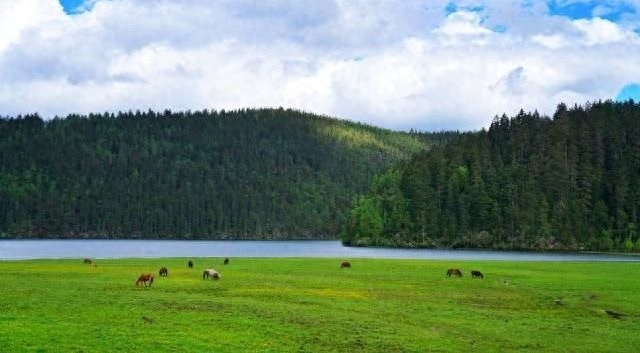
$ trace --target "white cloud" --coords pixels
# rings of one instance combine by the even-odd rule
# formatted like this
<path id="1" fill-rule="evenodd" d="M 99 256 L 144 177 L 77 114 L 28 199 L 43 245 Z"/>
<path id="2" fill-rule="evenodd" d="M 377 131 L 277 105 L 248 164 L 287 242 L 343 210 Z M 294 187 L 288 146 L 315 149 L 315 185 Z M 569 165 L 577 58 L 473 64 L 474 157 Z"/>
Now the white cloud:
<path id="1" fill-rule="evenodd" d="M 583 19 L 575 20 L 573 23 L 576 28 L 583 33 L 587 44 L 590 45 L 606 44 L 627 41 L 633 41 L 636 36 L 632 31 L 622 29 L 616 24 L 610 21 L 596 17 L 592 19 Z"/>
<path id="2" fill-rule="evenodd" d="M 539 44 L 544 46 L 550 49 L 558 49 L 565 46 L 569 45 L 569 41 L 564 35 L 555 33 L 557 34 L 544 35 L 546 34 L 539 34 L 532 36 L 532 41 Z"/>
<path id="3" fill-rule="evenodd" d="M 0 1 L 0 55 L 9 46 L 19 41 L 21 33 L 26 30 L 35 26 L 49 24 L 53 22 L 62 20 L 66 17 L 63 12 L 61 5 L 57 2 L 53 1 L 29 0 L 19 0 L 17 1 Z"/>
<path id="4" fill-rule="evenodd" d="M 475 129 L 488 125 L 495 114 L 514 114 L 521 108 L 551 113 L 560 100 L 570 104 L 612 97 L 629 81 L 640 81 L 640 68 L 634 63 L 640 55 L 640 46 L 630 18 L 623 25 L 601 19 L 573 20 L 548 15 L 546 6 L 526 6 L 497 0 L 464 4 L 470 6 L 483 5 L 480 11 L 463 10 L 447 14 L 444 10 L 449 1 L 392 1 L 341 0 L 317 2 L 228 0 L 223 1 L 177 0 L 142 1 L 128 0 L 98 1 L 91 11 L 72 16 L 65 15 L 56 0 L 20 0 L 0 3 L 0 115 L 38 111 L 44 115 L 141 109 L 227 109 L 264 106 L 287 106 L 394 128 L 445 129 Z M 506 27 L 505 32 L 491 30 L 496 26 Z"/>
<path id="5" fill-rule="evenodd" d="M 596 17 L 591 19 L 582 19 L 574 20 L 565 24 L 565 28 L 559 32 L 548 34 L 537 34 L 532 37 L 532 41 L 551 49 L 558 49 L 564 47 L 572 47 L 600 45 L 608 45 L 618 43 L 623 43 L 627 45 L 638 45 L 638 35 L 631 29 L 623 27 L 611 21 Z"/>
<path id="6" fill-rule="evenodd" d="M 477 12 L 463 11 L 457 11 L 459 12 L 454 12 L 447 16 L 447 17 L 439 27 L 434 30 L 435 33 L 454 38 L 457 37 L 483 37 L 488 35 L 492 32 L 481 25 L 481 18 Z"/>

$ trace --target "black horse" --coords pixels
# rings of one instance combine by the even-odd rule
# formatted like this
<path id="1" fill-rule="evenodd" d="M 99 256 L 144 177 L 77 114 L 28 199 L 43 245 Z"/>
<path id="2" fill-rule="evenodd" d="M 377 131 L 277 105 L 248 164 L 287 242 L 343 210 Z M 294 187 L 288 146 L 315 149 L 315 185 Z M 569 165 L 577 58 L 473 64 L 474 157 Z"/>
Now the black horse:
<path id="1" fill-rule="evenodd" d="M 159 276 L 160 276 L 163 277 L 161 276 L 167 277 L 168 275 L 168 269 L 165 267 L 161 267 L 159 271 Z"/>
<path id="2" fill-rule="evenodd" d="M 224 266 L 225 265 L 229 264 L 229 258 L 225 258 L 223 262 Z"/>
<path id="3" fill-rule="evenodd" d="M 471 271 L 472 277 L 473 278 L 478 278 L 483 279 L 484 276 L 483 275 L 480 271 L 475 270 Z"/>
<path id="4" fill-rule="evenodd" d="M 193 264 L 194 265 L 192 261 L 190 259 L 188 262 L 188 268 L 193 268 Z"/>

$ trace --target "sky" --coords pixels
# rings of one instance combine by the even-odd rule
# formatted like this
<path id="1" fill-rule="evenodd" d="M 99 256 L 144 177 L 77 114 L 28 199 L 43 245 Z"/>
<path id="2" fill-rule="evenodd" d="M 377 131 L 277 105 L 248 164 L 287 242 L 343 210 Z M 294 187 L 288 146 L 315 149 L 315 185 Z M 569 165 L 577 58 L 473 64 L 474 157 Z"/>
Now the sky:
<path id="1" fill-rule="evenodd" d="M 46 118 L 75 113 L 155 109 L 188 110 L 264 107 L 288 107 L 400 130 L 475 130 L 489 126 L 494 115 L 514 115 L 521 109 L 551 115 L 560 101 L 570 105 L 609 99 L 640 101 L 640 0 L 558 0 L 546 1 L 524 0 L 313 0 L 0 0 L 0 116 L 37 113 Z"/>

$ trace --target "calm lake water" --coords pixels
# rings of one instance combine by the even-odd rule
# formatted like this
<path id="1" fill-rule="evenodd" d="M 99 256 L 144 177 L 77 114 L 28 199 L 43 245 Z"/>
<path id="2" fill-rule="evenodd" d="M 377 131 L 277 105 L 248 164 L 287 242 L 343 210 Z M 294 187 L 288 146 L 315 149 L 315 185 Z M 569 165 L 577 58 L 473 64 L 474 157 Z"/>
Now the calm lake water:
<path id="1" fill-rule="evenodd" d="M 563 253 L 545 253 L 469 250 L 396 249 L 382 248 L 361 248 L 345 247 L 338 241 L 181 241 L 159 240 L 0 240 L 0 260 L 39 259 L 78 258 L 90 257 L 95 258 L 149 258 L 172 257 L 313 257 L 346 258 L 427 259 L 464 260 L 544 261 L 627 261 L 640 262 L 640 256 L 607 254 Z"/>

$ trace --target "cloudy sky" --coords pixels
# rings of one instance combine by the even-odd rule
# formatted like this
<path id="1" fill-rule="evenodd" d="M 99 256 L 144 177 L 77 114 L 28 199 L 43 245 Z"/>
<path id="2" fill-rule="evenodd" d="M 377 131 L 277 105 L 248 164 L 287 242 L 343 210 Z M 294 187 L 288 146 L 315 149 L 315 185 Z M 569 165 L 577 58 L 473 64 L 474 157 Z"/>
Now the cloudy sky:
<path id="1" fill-rule="evenodd" d="M 21 0 L 0 0 L 0 116 L 36 112 L 44 116 L 137 109 L 175 110 L 228 109 L 247 107 L 290 107 L 397 129 L 442 130 L 449 129 L 472 130 L 488 126 L 495 114 L 515 114 L 520 108 L 552 114 L 559 101 L 569 104 L 605 99 L 640 97 L 640 0 L 556 0 L 552 1 L 518 0 L 453 1 L 443 0 Z"/>

